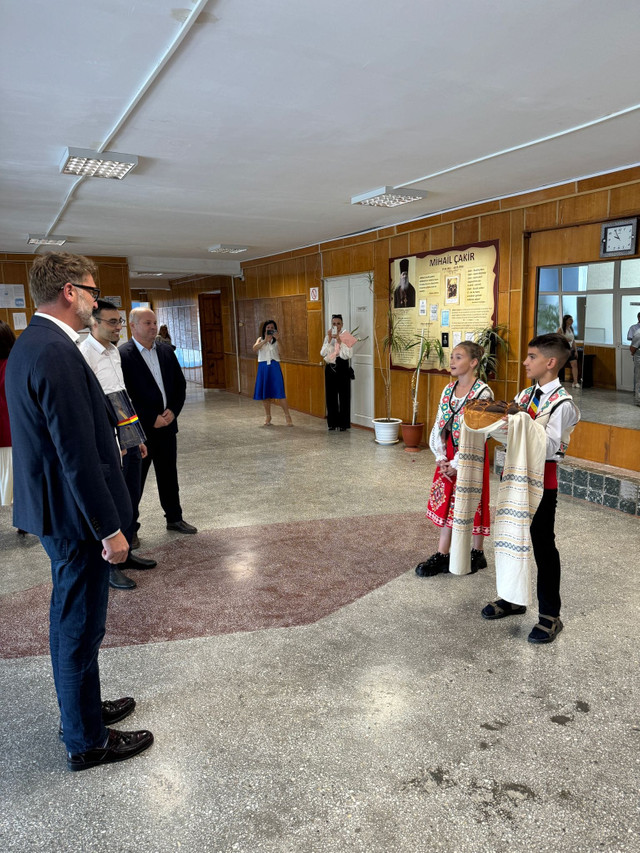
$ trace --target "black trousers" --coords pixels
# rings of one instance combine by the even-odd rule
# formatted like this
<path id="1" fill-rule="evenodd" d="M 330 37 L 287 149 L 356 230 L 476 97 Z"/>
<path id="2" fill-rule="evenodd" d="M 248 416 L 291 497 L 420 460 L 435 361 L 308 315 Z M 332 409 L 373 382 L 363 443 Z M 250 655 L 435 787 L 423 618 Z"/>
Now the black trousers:
<path id="1" fill-rule="evenodd" d="M 561 603 L 560 594 L 560 582 L 561 570 L 559 553 L 555 544 L 555 520 L 557 501 L 557 489 L 544 489 L 542 499 L 532 521 L 530 529 L 532 543 L 537 569 L 537 593 L 539 610 L 540 614 L 556 617 L 560 614 Z"/>
<path id="2" fill-rule="evenodd" d="M 148 451 L 147 457 L 142 460 L 141 471 L 141 484 L 140 495 L 142 495 L 147 475 L 153 462 L 160 502 L 168 523 L 176 522 L 182 520 L 182 511 L 179 499 L 179 490 L 177 470 L 177 435 L 173 432 L 168 432 L 162 428 L 150 430 L 146 444 Z M 139 529 L 136 509 L 136 521 L 135 530 Z"/>
<path id="3" fill-rule="evenodd" d="M 351 381 L 348 360 L 337 357 L 335 365 L 325 364 L 325 391 L 327 414 L 327 423 L 329 428 L 341 428 L 345 429 L 350 427 L 350 401 Z"/>
<path id="4" fill-rule="evenodd" d="M 137 528 L 138 510 L 140 500 L 142 492 L 142 458 L 138 447 L 129 448 L 123 459 L 123 474 L 130 497 L 133 510 L 133 515 L 131 523 L 123 532 L 130 546 L 134 534 Z"/>

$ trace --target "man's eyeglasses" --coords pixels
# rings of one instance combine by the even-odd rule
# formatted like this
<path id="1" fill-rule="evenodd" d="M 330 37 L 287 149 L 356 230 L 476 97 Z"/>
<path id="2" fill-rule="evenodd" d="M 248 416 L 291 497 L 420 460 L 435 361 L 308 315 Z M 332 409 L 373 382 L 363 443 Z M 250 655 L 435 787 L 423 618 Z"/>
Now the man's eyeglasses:
<path id="1" fill-rule="evenodd" d="M 95 317 L 96 322 L 100 322 L 110 326 L 114 328 L 124 326 L 126 322 L 123 318 L 113 319 L 107 320 L 97 317 Z"/>
<path id="2" fill-rule="evenodd" d="M 97 301 L 101 293 L 100 289 L 78 284 L 71 282 L 67 282 L 76 288 L 82 289 L 92 294 L 93 301 Z"/>

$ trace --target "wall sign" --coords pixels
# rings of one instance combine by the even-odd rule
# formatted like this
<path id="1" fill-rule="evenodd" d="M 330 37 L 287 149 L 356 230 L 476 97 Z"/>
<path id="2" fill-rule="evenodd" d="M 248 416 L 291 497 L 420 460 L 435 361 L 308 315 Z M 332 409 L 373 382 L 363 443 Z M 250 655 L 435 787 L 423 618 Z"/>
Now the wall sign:
<path id="1" fill-rule="evenodd" d="M 311 287 L 309 293 L 310 293 L 309 297 L 309 301 L 315 302 L 319 301 L 319 288 L 317 287 Z"/>
<path id="2" fill-rule="evenodd" d="M 495 307 L 498 283 L 498 241 L 490 241 L 394 259 L 389 262 L 393 305 L 392 309 L 395 327 L 406 339 L 412 340 L 424 330 L 425 338 L 440 339 L 446 351 L 463 340 L 473 339 L 473 333 L 495 322 Z M 417 366 L 418 347 L 391 355 L 393 365 L 410 368 Z M 424 366 L 432 369 L 438 367 L 437 359 L 433 356 Z"/>

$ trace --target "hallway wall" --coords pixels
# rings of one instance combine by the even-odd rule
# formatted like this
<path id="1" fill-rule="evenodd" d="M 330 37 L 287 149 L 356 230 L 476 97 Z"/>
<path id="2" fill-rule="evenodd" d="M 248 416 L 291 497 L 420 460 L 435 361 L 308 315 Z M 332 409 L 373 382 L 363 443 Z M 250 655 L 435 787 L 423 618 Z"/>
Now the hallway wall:
<path id="1" fill-rule="evenodd" d="M 309 295 L 309 287 L 320 287 L 320 302 L 307 301 L 309 356 L 307 365 L 285 365 L 288 397 L 292 389 L 291 405 L 313 414 L 323 415 L 324 400 L 319 353 L 323 333 L 321 311 L 323 277 L 373 272 L 376 330 L 381 339 L 386 335 L 389 258 L 450 248 L 488 240 L 499 240 L 499 273 L 496 323 L 509 326 L 509 357 L 500 361 L 497 379 L 491 383 L 497 398 L 510 399 L 527 383 L 522 364 L 528 340 L 533 336 L 535 297 L 535 269 L 529 265 L 529 237 L 536 232 L 547 249 L 546 263 L 568 263 L 576 260 L 599 261 L 600 222 L 640 214 L 640 171 L 638 167 L 486 203 L 242 264 L 246 281 L 238 283 L 237 298 L 250 300 L 294 292 Z M 629 468 L 630 453 L 640 451 L 640 432 L 624 429 L 619 436 L 614 425 L 581 424 L 575 431 L 570 450 L 573 456 Z M 410 418 L 410 370 L 392 369 L 392 414 L 403 419 Z M 429 425 L 447 377 L 431 373 L 422 389 L 419 416 Z M 375 412 L 381 417 L 384 407 L 380 364 L 375 360 Z M 290 379 L 307 386 L 310 399 L 307 407 L 304 395 L 297 394 Z M 251 392 L 250 366 L 243 367 L 248 379 L 241 392 Z"/>

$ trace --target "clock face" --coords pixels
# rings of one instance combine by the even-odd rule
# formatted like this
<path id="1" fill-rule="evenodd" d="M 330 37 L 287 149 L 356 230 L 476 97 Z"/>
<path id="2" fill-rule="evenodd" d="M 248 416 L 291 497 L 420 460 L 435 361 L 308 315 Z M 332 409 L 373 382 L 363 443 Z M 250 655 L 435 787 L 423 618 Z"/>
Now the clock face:
<path id="1" fill-rule="evenodd" d="M 625 224 L 627 225 L 613 226 L 606 230 L 605 251 L 609 252 L 624 251 L 628 251 L 632 249 L 633 231 L 633 224 Z"/>

